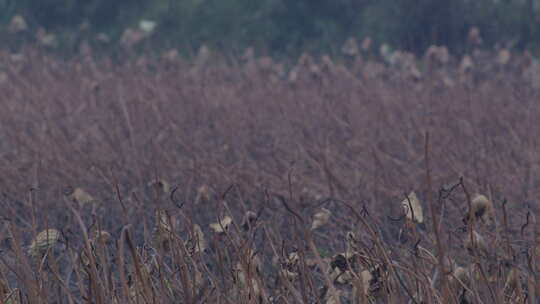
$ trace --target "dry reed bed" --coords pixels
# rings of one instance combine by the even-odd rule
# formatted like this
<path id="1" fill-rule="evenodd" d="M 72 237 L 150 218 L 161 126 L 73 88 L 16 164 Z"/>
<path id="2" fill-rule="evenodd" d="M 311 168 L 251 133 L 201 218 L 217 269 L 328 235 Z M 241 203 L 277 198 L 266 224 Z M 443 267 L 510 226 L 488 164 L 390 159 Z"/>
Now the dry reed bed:
<path id="1" fill-rule="evenodd" d="M 3 52 L 0 58 L 2 109 L 0 113 L 0 182 L 2 193 L 2 247 L 0 269 L 0 301 L 15 303 L 503 303 L 535 303 L 539 290 L 536 276 L 538 176 L 538 92 L 524 76 L 523 66 L 494 64 L 463 72 L 456 64 L 424 64 L 421 80 L 408 70 L 351 57 L 348 66 L 305 56 L 290 71 L 266 58 L 241 62 L 201 57 L 195 65 L 175 58 L 141 59 L 118 65 L 82 56 L 66 63 L 30 49 L 19 57 Z"/>

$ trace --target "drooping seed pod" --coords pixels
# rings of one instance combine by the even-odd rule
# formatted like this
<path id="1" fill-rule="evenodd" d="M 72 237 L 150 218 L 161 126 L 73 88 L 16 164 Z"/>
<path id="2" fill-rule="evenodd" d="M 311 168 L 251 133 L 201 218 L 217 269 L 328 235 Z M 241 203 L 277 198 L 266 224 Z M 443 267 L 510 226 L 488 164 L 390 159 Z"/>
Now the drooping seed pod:
<path id="1" fill-rule="evenodd" d="M 386 284 L 385 279 L 388 275 L 385 265 L 378 264 L 364 270 L 359 273 L 359 277 L 361 280 L 362 287 L 362 291 L 365 297 L 372 299 L 376 299 L 382 296 Z"/>
<path id="2" fill-rule="evenodd" d="M 325 208 L 321 208 L 321 211 L 317 212 L 313 217 L 313 221 L 311 226 L 311 230 L 314 230 L 328 223 L 329 219 L 331 215 L 331 211 Z"/>
<path id="3" fill-rule="evenodd" d="M 206 242 L 204 234 L 201 228 L 198 224 L 194 224 L 193 227 L 193 235 L 185 242 L 186 248 L 190 254 L 191 255 L 201 252 L 204 252 L 207 248 L 207 242 Z"/>
<path id="4" fill-rule="evenodd" d="M 255 276 L 256 275 L 257 265 L 248 267 L 250 269 L 245 269 L 239 261 L 236 265 L 235 270 L 237 281 L 240 285 L 240 287 L 244 288 L 250 292 L 251 290 L 248 284 L 251 283 L 251 287 L 253 291 L 253 294 L 251 298 L 259 298 L 261 295 L 261 289 Z M 256 264 L 259 262 L 257 261 L 252 261 Z M 251 278 L 251 282 L 248 281 L 248 278 Z M 249 262 L 248 265 L 251 265 Z M 257 257 L 252 257 L 255 258 Z"/>
<path id="5" fill-rule="evenodd" d="M 455 295 L 460 303 L 471 303 L 471 294 L 468 290 L 472 282 L 471 280 L 479 280 L 478 277 L 479 275 L 477 269 L 475 269 L 475 264 L 472 264 L 466 267 L 457 266 L 454 270 L 449 277 L 449 281 L 450 285 L 453 290 Z"/>
<path id="6" fill-rule="evenodd" d="M 410 220 L 417 223 L 423 223 L 424 219 L 422 206 L 415 192 L 413 190 L 401 203 L 402 206 L 404 210 L 406 217 Z"/>
<path id="7" fill-rule="evenodd" d="M 470 277 L 468 269 L 464 268 L 465 267 L 457 266 L 452 273 L 452 276 L 450 277 L 450 281 L 455 287 L 459 289 L 462 285 L 467 286 L 470 284 Z"/>
<path id="8" fill-rule="evenodd" d="M 248 231 L 255 223 L 257 219 L 257 215 L 255 212 L 251 211 L 247 211 L 244 216 L 242 221 L 241 226 L 243 230 Z"/>
<path id="9" fill-rule="evenodd" d="M 508 273 L 507 277 L 503 291 L 505 298 L 508 303 L 518 303 L 523 302 L 519 300 L 521 300 L 525 296 L 523 291 L 522 284 L 522 277 L 519 270 L 516 268 L 512 268 Z"/>
<path id="10" fill-rule="evenodd" d="M 281 269 L 280 271 L 280 275 L 286 279 L 290 281 L 292 281 L 298 277 L 298 273 L 296 272 L 291 271 L 287 269 Z"/>
<path id="11" fill-rule="evenodd" d="M 287 256 L 282 257 L 277 259 L 281 268 L 280 273 L 282 276 L 288 280 L 293 280 L 298 276 L 299 260 L 299 256 L 297 252 L 298 251 L 293 251 Z"/>
<path id="12" fill-rule="evenodd" d="M 463 220 L 466 225 L 470 219 L 479 220 L 485 224 L 490 225 L 494 218 L 494 210 L 492 202 L 485 196 L 477 193 L 471 201 L 471 210 L 469 210 Z"/>
<path id="13" fill-rule="evenodd" d="M 337 254 L 332 257 L 330 264 L 330 278 L 335 282 L 341 284 L 347 284 L 351 282 L 353 278 L 353 276 L 351 272 L 351 268 L 348 260 L 344 254 Z"/>
<path id="14" fill-rule="evenodd" d="M 352 258 L 358 251 L 358 242 L 354 233 L 355 232 L 350 231 L 346 233 L 347 247 L 345 257 L 348 259 Z"/>
<path id="15" fill-rule="evenodd" d="M 170 248 L 171 239 L 173 230 L 171 226 L 171 222 L 169 221 L 169 217 L 164 210 L 156 210 L 155 216 L 156 220 L 155 226 L 153 232 L 153 244 L 155 248 L 161 248 L 167 252 Z"/>
<path id="16" fill-rule="evenodd" d="M 107 244 L 111 242 L 112 241 L 112 237 L 110 233 L 104 230 L 96 230 L 94 231 L 93 232 L 91 238 L 96 244 L 100 243 Z"/>
<path id="17" fill-rule="evenodd" d="M 232 218 L 228 216 L 224 216 L 220 221 L 221 222 L 213 223 L 209 224 L 209 227 L 217 233 L 224 233 L 232 223 Z"/>
<path id="18" fill-rule="evenodd" d="M 328 292 L 326 299 L 326 304 L 341 304 L 340 295 L 341 295 L 341 291 L 337 289 L 333 288 Z"/>
<path id="19" fill-rule="evenodd" d="M 198 203 L 202 202 L 204 203 L 210 201 L 211 197 L 211 192 L 210 187 L 204 184 L 197 188 L 197 194 L 194 205 L 200 204 Z"/>
<path id="20" fill-rule="evenodd" d="M 165 232 L 170 232 L 172 229 L 171 224 L 169 220 L 169 216 L 167 215 L 166 211 L 162 210 L 157 210 L 155 215 L 156 219 L 156 226 Z"/>
<path id="21" fill-rule="evenodd" d="M 8 282 L 3 278 L 0 278 L 0 300 L 5 300 L 8 295 L 11 293 Z"/>
<path id="22" fill-rule="evenodd" d="M 97 200 L 86 191 L 83 189 L 79 187 L 75 188 L 76 189 L 70 188 L 73 191 L 67 191 L 70 192 L 69 197 L 72 201 L 76 202 L 80 207 L 82 207 L 88 204 L 94 204 L 98 202 Z"/>
<path id="23" fill-rule="evenodd" d="M 342 272 L 339 268 L 335 268 L 331 270 L 330 276 L 331 280 L 335 283 L 342 284 L 347 284 L 351 282 L 353 278 L 352 274 L 349 270 L 343 271 Z"/>
<path id="24" fill-rule="evenodd" d="M 367 296 L 369 295 L 369 292 L 372 279 L 373 281 L 373 276 L 369 270 L 364 270 L 360 272 L 360 276 L 362 284 L 363 290 L 364 295 Z"/>

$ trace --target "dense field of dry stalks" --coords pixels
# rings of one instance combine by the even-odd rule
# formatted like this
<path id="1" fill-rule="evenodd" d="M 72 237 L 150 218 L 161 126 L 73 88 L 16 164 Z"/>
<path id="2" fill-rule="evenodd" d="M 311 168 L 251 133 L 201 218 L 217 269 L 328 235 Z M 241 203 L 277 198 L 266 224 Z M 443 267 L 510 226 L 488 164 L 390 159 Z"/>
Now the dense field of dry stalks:
<path id="1" fill-rule="evenodd" d="M 477 51 L 469 57 L 455 58 L 434 47 L 420 60 L 400 51 L 380 61 L 369 56 L 344 58 L 339 61 L 303 55 L 298 62 L 279 64 L 266 57 L 234 60 L 204 53 L 190 63 L 170 52 L 161 58 L 138 58 L 116 65 L 105 59 L 93 60 L 89 53 L 65 62 L 31 49 L 20 54 L 0 53 L 0 241 L 0 303 L 528 303 L 539 303 L 537 203 L 540 197 L 540 139 L 539 66 L 530 55 Z"/>

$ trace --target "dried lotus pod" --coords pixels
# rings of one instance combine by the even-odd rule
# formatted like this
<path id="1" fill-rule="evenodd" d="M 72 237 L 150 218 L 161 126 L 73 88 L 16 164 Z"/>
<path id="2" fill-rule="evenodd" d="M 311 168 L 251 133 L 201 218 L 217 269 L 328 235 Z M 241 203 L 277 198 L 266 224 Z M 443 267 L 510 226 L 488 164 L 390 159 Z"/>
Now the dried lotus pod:
<path id="1" fill-rule="evenodd" d="M 248 231 L 255 223 L 258 217 L 256 212 L 251 211 L 247 211 L 244 216 L 242 222 L 241 227 L 246 231 Z"/>
<path id="2" fill-rule="evenodd" d="M 349 265 L 346 257 L 342 254 L 335 254 L 330 263 L 330 267 L 333 269 L 337 268 L 341 271 L 343 272 L 349 269 Z"/>
<path id="3" fill-rule="evenodd" d="M 286 263 L 290 265 L 297 265 L 299 261 L 299 256 L 297 252 L 298 251 L 295 251 L 291 252 L 286 260 Z"/>
<path id="4" fill-rule="evenodd" d="M 85 205 L 90 204 L 97 203 L 98 201 L 86 191 L 82 188 L 78 187 L 74 189 L 70 186 L 65 192 L 69 199 L 75 202 L 81 207 Z"/>
<path id="5" fill-rule="evenodd" d="M 511 54 L 509 50 L 507 49 L 501 49 L 497 55 L 496 60 L 498 64 L 502 66 L 508 64 L 511 58 Z"/>
<path id="6" fill-rule="evenodd" d="M 281 269 L 280 272 L 281 276 L 282 276 L 288 280 L 291 281 L 297 278 L 299 273 L 291 271 L 287 269 Z"/>
<path id="7" fill-rule="evenodd" d="M 26 31 L 28 30 L 28 25 L 25 19 L 20 15 L 15 15 L 11 20 L 7 29 L 10 34 L 14 34 Z"/>
<path id="8" fill-rule="evenodd" d="M 40 257 L 45 254 L 48 250 L 52 248 L 60 241 L 61 235 L 60 231 L 53 229 L 47 229 L 40 232 L 33 240 L 28 250 L 30 256 L 35 257 Z"/>
<path id="9" fill-rule="evenodd" d="M 351 37 L 352 38 L 347 39 L 341 49 L 344 54 L 348 56 L 355 56 L 359 54 L 359 47 L 357 42 L 355 38 Z"/>

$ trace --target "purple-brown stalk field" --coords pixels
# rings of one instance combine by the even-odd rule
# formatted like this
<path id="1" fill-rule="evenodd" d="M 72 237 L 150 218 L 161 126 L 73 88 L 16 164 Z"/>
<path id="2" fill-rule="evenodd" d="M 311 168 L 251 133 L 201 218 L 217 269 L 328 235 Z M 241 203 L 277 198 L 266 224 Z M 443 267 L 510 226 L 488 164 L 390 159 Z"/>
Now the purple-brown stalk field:
<path id="1" fill-rule="evenodd" d="M 140 56 L 118 63 L 86 54 L 65 61 L 31 48 L 18 54 L 0 51 L 0 303 L 324 303 L 539 303 L 540 289 L 537 213 L 540 196 L 540 66 L 529 54 L 477 51 L 466 57 L 449 56 L 435 47 L 421 59 L 400 51 L 385 61 L 369 54 L 333 59 L 304 54 L 297 62 L 279 63 L 267 57 L 228 58 L 206 53 L 188 61 L 171 52 L 162 57 Z"/>

